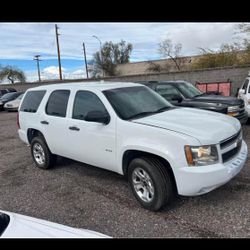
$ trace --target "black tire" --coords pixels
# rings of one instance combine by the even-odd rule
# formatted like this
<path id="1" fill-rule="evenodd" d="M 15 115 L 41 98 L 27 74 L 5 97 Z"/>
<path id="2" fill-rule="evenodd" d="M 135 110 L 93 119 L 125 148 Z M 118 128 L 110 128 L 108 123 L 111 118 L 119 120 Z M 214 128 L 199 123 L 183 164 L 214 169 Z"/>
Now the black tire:
<path id="1" fill-rule="evenodd" d="M 31 154 L 34 161 L 37 167 L 41 168 L 42 169 L 48 169 L 55 165 L 56 161 L 56 155 L 53 155 L 50 151 L 43 137 L 39 136 L 34 138 L 33 138 L 31 142 Z M 38 146 L 39 144 L 44 153 L 44 162 L 42 159 L 40 163 L 39 162 L 35 157 L 34 150 L 34 148 Z"/>
<path id="2" fill-rule="evenodd" d="M 173 195 L 174 193 L 172 180 L 166 168 L 158 159 L 149 157 L 140 157 L 142 158 L 137 158 L 131 161 L 129 165 L 128 172 L 128 180 L 133 193 L 138 202 L 146 209 L 153 211 L 157 211 L 164 206 L 172 201 Z M 147 196 L 153 200 L 144 201 L 139 195 L 136 191 L 133 183 L 133 175 L 136 182 L 136 178 L 140 183 L 140 180 L 135 173 L 141 170 L 141 169 L 147 173 L 151 180 L 154 190 L 153 195 L 149 195 Z M 140 194 L 140 189 L 139 192 Z"/>

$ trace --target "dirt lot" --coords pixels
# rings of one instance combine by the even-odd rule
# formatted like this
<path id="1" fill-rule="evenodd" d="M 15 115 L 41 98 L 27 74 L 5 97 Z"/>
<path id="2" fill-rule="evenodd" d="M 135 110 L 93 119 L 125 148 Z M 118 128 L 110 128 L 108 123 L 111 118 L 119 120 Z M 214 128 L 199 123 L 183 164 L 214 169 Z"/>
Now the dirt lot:
<path id="1" fill-rule="evenodd" d="M 150 212 L 141 208 L 135 200 L 126 181 L 123 177 L 116 174 L 63 158 L 59 158 L 57 166 L 50 170 L 41 170 L 35 167 L 31 157 L 29 148 L 19 140 L 17 133 L 16 118 L 16 113 L 0 112 L 0 209 L 19 213 L 71 226 L 95 230 L 113 237 L 250 237 L 250 161 L 248 160 L 241 173 L 225 185 L 205 195 L 197 197 L 178 197 L 172 205 L 157 213 Z M 250 125 L 245 125 L 243 129 L 246 142 L 250 146 Z"/>

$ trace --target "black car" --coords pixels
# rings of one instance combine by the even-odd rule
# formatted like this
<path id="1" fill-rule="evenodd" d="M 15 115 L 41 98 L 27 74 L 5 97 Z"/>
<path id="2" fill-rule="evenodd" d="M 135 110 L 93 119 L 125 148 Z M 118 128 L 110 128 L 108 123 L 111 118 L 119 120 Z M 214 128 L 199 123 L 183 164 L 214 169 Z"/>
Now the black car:
<path id="1" fill-rule="evenodd" d="M 6 88 L 4 89 L 0 89 L 0 98 L 7 93 L 14 92 L 15 92 L 17 91 L 13 88 Z"/>
<path id="2" fill-rule="evenodd" d="M 139 82 L 149 87 L 158 93 L 171 103 L 176 106 L 189 107 L 194 108 L 198 108 L 217 112 L 227 114 L 236 118 L 243 124 L 247 123 L 248 116 L 244 106 L 244 101 L 239 99 L 235 97 L 224 96 L 212 94 L 207 94 L 202 92 L 189 82 L 183 81 L 150 81 L 146 82 Z"/>
<path id="3" fill-rule="evenodd" d="M 10 101 L 14 100 L 22 94 L 25 92 L 11 92 L 9 93 L 8 93 L 4 95 L 0 98 L 0 111 L 4 109 L 3 106 L 4 108 L 4 104 Z"/>

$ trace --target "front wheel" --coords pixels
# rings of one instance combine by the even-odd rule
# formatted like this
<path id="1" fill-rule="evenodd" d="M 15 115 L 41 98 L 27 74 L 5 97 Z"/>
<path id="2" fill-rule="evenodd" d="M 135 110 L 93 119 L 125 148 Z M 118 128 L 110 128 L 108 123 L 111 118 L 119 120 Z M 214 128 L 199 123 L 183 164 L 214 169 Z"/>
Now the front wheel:
<path id="1" fill-rule="evenodd" d="M 173 194 L 173 187 L 171 178 L 165 166 L 161 162 L 156 159 L 148 157 L 144 157 L 140 158 L 137 158 L 131 161 L 129 165 L 128 174 L 129 183 L 133 193 L 135 197 L 142 206 L 147 209 L 153 211 L 157 211 L 172 200 Z"/>
<path id="2" fill-rule="evenodd" d="M 42 137 L 36 137 L 32 139 L 31 146 L 31 153 L 36 166 L 42 169 L 48 169 L 54 165 L 56 160 L 56 156 L 51 153 L 48 147 Z"/>

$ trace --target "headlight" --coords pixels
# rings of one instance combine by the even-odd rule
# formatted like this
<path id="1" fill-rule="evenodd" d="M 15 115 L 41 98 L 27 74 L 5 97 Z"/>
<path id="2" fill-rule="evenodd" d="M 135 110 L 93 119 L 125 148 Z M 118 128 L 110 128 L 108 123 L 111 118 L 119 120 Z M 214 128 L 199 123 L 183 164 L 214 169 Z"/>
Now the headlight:
<path id="1" fill-rule="evenodd" d="M 237 116 L 239 114 L 240 106 L 229 106 L 228 109 L 228 115 L 233 116 Z"/>
<path id="2" fill-rule="evenodd" d="M 209 165 L 213 164 L 218 163 L 218 154 L 217 149 L 215 145 L 203 146 L 190 146 L 186 145 L 185 148 L 185 152 L 187 161 L 189 166 L 198 166 Z"/>

